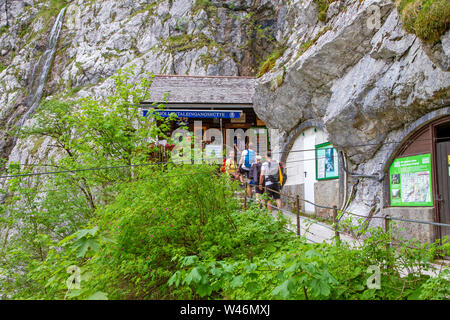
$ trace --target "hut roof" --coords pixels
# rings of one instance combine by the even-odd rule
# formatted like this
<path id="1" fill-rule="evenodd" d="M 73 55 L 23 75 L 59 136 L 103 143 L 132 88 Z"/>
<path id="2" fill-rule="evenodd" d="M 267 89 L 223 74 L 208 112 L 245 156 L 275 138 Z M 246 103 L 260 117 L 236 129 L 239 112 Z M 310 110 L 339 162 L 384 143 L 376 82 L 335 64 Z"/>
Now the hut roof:
<path id="1" fill-rule="evenodd" d="M 182 103 L 197 104 L 202 104 L 206 103 L 213 104 L 252 104 L 256 77 L 224 76 L 205 76 L 171 75 L 155 75 L 150 89 L 151 95 L 147 103 L 160 102 L 164 102 L 164 94 L 168 92 L 167 103 L 172 104 Z"/>

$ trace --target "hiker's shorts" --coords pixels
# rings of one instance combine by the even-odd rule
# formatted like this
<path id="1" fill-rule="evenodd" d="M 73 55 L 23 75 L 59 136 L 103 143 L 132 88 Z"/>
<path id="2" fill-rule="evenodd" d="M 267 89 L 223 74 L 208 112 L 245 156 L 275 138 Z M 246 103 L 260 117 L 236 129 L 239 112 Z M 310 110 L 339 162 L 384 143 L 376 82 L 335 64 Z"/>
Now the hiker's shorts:
<path id="1" fill-rule="evenodd" d="M 279 193 L 281 190 L 280 185 L 279 183 L 276 183 L 265 186 L 268 188 L 266 190 L 269 197 L 275 199 L 275 200 L 280 199 L 280 195 Z"/>

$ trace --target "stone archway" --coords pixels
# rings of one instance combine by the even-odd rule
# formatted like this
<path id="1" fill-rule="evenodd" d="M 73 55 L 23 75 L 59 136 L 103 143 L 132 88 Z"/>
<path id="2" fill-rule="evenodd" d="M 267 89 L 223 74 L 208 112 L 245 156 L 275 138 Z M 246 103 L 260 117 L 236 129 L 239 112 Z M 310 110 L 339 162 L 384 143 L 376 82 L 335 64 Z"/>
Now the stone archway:
<path id="1" fill-rule="evenodd" d="M 300 124 L 300 125 L 290 132 L 290 134 L 286 137 L 285 142 L 281 149 L 281 156 L 280 161 L 284 163 L 285 163 L 290 151 L 291 151 L 292 146 L 301 133 L 305 130 L 312 127 L 317 128 L 325 132 L 327 132 L 325 127 L 323 123 L 319 121 L 313 120 L 309 120 Z"/>
<path id="2" fill-rule="evenodd" d="M 281 155 L 280 160 L 285 165 L 287 176 L 287 181 L 282 191 L 291 196 L 297 196 L 307 201 L 300 201 L 301 211 L 307 214 L 320 216 L 324 218 L 330 218 L 332 214 L 332 210 L 316 206 L 314 204 L 331 207 L 340 204 L 340 189 L 338 155 L 337 150 L 329 143 L 329 136 L 323 124 L 318 121 L 310 120 L 303 123 L 297 127 L 285 138 L 285 142 L 281 148 Z"/>
<path id="3" fill-rule="evenodd" d="M 386 176 L 383 187 L 385 213 L 402 218 L 434 222 L 450 223 L 450 176 L 450 106 L 429 113 L 420 118 L 406 128 L 397 143 L 392 145 L 384 160 L 383 169 Z M 450 235 L 450 228 L 407 222 L 401 223 L 401 227 L 406 229 L 407 237 L 416 237 L 424 241 L 433 241 L 446 235 Z"/>

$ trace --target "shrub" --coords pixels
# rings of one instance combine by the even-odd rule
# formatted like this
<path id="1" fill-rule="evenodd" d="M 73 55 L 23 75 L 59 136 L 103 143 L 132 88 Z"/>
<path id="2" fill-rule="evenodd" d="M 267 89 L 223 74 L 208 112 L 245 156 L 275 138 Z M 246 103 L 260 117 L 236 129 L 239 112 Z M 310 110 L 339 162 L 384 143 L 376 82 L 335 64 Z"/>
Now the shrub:
<path id="1" fill-rule="evenodd" d="M 446 0 L 397 0 L 396 3 L 403 25 L 406 31 L 416 34 L 419 38 L 427 42 L 432 43 L 438 42 L 440 38 L 450 27 L 450 2 Z"/>
<path id="2" fill-rule="evenodd" d="M 264 61 L 260 64 L 259 73 L 258 71 L 257 77 L 260 77 L 271 70 L 275 65 L 278 58 L 280 58 L 284 53 L 287 48 L 286 46 L 282 46 L 284 47 L 279 47 L 275 49 L 272 53 L 268 55 Z"/>

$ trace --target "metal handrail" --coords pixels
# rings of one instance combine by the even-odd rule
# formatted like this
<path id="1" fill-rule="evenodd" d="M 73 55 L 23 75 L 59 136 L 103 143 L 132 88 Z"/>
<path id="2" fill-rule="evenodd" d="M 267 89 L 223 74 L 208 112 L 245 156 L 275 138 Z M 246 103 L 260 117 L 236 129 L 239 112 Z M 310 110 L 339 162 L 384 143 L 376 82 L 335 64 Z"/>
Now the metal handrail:
<path id="1" fill-rule="evenodd" d="M 368 219 L 382 219 L 387 222 L 390 220 L 395 220 L 399 221 L 415 223 L 426 224 L 444 227 L 450 227 L 450 224 L 449 224 L 412 219 L 400 218 L 392 217 L 388 215 L 384 216 L 365 216 L 353 213 L 354 212 L 338 210 L 341 213 L 348 214 L 350 215 Z M 294 198 L 301 201 L 309 203 L 317 207 L 332 210 L 336 210 L 336 207 L 330 207 L 316 204 L 308 200 L 299 198 L 298 196 L 295 197 L 270 188 L 266 186 L 262 186 L 266 192 L 267 190 L 289 198 Z M 340 222 L 337 220 L 333 229 L 326 225 L 318 222 L 314 222 L 336 232 L 336 237 L 339 237 L 339 233 L 337 224 Z M 268 205 L 280 211 L 294 215 L 297 215 L 292 212 L 274 206 Z M 244 195 L 245 200 L 250 199 L 251 201 L 255 201 L 253 199 L 248 197 Z M 257 189 L 260 186 L 253 184 Z M 247 183 L 245 185 L 247 188 Z"/>

